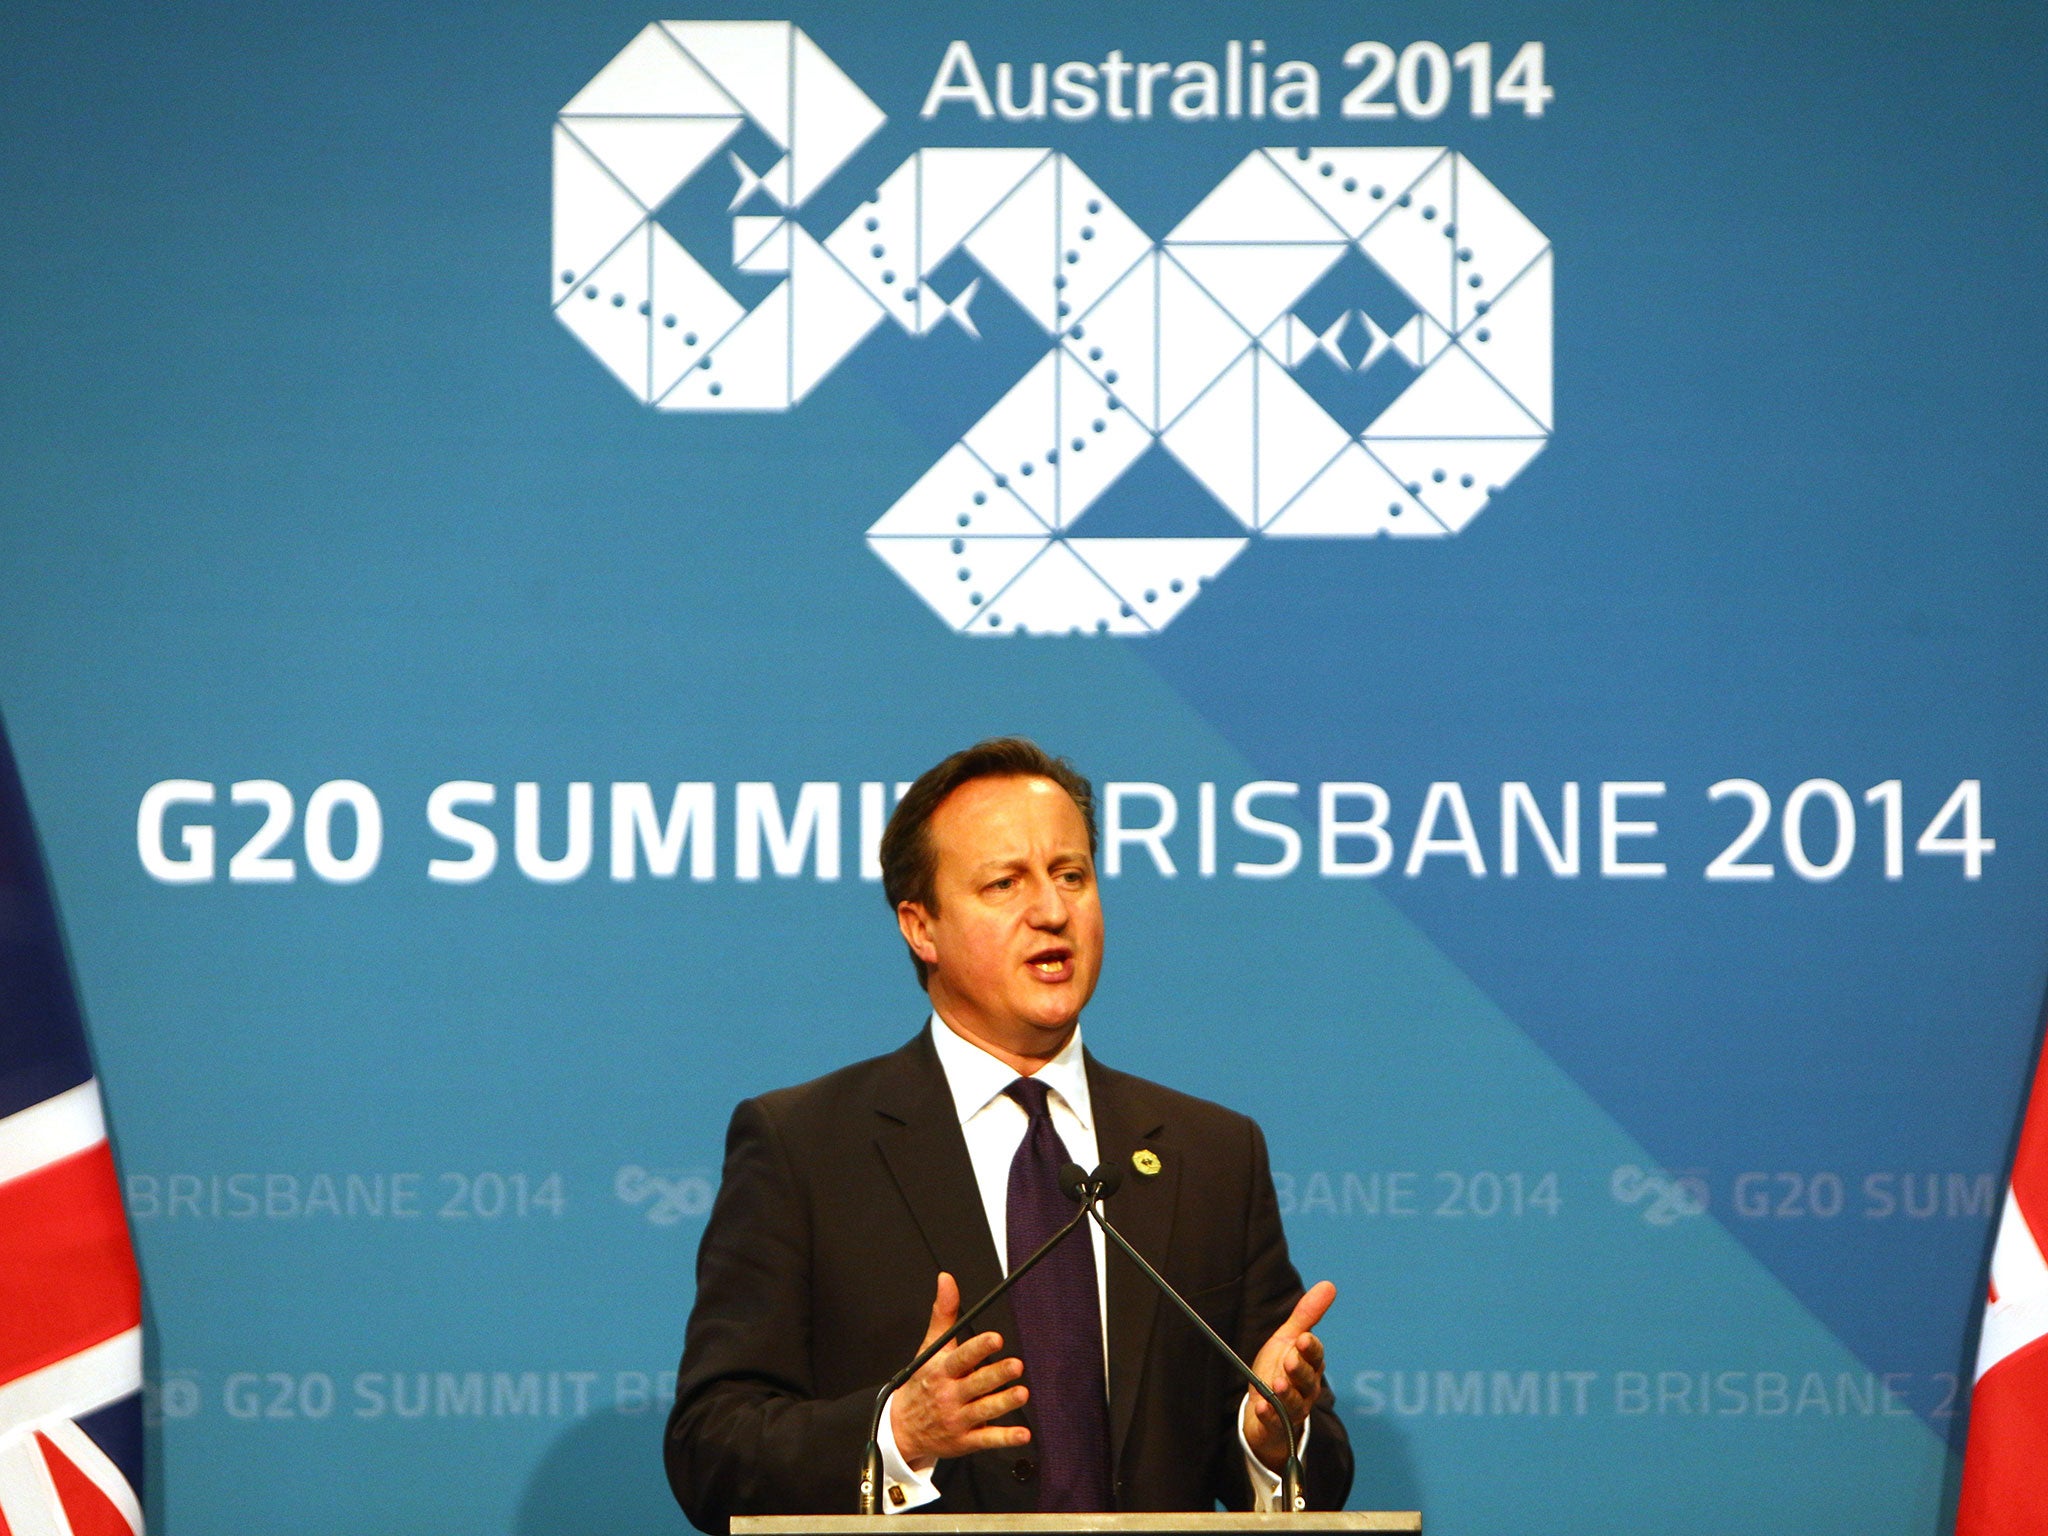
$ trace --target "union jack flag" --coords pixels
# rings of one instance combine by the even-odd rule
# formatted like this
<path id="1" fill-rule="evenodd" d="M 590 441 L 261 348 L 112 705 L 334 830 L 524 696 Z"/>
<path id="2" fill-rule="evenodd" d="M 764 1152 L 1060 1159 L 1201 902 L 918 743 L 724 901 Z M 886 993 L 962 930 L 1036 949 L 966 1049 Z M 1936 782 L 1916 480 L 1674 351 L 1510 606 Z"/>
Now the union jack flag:
<path id="1" fill-rule="evenodd" d="M 0 726 L 0 1536 L 142 1536 L 142 1348 L 140 1284 L 96 1079 L 26 801 L 4 730 Z"/>

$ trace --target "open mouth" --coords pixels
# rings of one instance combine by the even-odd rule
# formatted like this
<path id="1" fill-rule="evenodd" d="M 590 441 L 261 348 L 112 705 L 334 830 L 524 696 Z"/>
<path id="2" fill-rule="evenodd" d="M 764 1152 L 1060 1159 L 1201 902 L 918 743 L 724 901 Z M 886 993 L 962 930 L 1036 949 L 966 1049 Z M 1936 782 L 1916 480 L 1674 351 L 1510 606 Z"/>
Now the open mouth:
<path id="1" fill-rule="evenodd" d="M 1035 975 L 1048 980 L 1063 980 L 1072 973 L 1072 951 L 1062 947 L 1043 950 L 1031 956 L 1026 965 Z"/>

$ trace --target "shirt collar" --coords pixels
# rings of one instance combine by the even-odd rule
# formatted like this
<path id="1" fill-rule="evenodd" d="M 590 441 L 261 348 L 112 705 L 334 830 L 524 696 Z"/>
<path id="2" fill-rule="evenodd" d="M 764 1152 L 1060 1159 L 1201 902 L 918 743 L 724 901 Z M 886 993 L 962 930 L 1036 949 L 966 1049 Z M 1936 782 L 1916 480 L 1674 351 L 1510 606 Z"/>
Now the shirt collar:
<path id="1" fill-rule="evenodd" d="M 1016 1070 L 952 1028 L 934 1011 L 930 1020 L 932 1038 L 961 1124 L 966 1124 L 1003 1093 L 1018 1076 Z M 1092 1128 L 1092 1110 L 1082 1048 L 1081 1030 L 1078 1024 L 1063 1049 L 1033 1075 L 1064 1101 L 1084 1127 Z"/>

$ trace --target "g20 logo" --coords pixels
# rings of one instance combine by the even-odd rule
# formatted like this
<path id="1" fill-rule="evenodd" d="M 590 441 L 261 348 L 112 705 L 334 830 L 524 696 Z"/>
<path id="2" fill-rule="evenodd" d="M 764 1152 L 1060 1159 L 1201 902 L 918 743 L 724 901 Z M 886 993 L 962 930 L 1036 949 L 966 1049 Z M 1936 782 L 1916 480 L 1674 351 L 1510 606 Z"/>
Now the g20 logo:
<path id="1" fill-rule="evenodd" d="M 868 545 L 957 632 L 974 635 L 1158 632 L 1256 538 L 1448 537 L 1462 530 L 1541 450 L 1552 428 L 1552 257 L 1548 240 L 1462 154 L 1436 147 L 1278 147 L 1253 151 L 1159 242 L 1146 235 L 1067 155 L 1039 148 L 918 149 L 839 227 L 818 238 L 796 214 L 883 123 L 884 114 L 799 28 L 784 22 L 653 22 L 563 108 L 554 130 L 553 309 L 638 399 L 662 411 L 786 411 L 796 406 L 880 324 L 920 337 L 949 319 L 974 332 L 970 306 L 984 279 L 999 285 L 1048 336 L 1047 351 L 867 532 Z M 656 221 L 656 211 L 749 121 L 782 152 L 764 171 L 729 156 L 739 184 L 734 210 L 763 193 L 780 212 L 733 214 L 733 266 L 781 280 L 749 310 Z M 1174 456 L 1243 527 L 1224 537 L 1089 537 L 1084 517 L 1127 468 L 1156 447 Z M 1353 314 L 1318 333 L 1294 308 L 1350 252 L 1370 262 L 1414 308 L 1391 334 L 1359 310 L 1366 346 L 1354 361 L 1337 345 Z M 1340 424 L 1296 376 L 1308 364 L 1364 370 L 1392 351 L 1415 371 L 1407 386 L 1357 433 Z M 981 273 L 947 297 L 931 277 L 959 252 Z"/>

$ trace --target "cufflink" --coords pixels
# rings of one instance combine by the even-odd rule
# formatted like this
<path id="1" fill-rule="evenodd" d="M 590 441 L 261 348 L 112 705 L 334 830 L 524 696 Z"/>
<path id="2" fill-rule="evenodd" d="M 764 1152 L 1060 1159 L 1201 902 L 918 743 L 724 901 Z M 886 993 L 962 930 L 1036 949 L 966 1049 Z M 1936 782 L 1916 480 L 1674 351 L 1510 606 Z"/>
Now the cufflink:
<path id="1" fill-rule="evenodd" d="M 907 1503 L 907 1496 L 901 1484 L 891 1483 L 888 1488 L 888 1496 L 891 1503 L 898 1508 L 904 1507 Z"/>
<path id="2" fill-rule="evenodd" d="M 1132 1154 L 1131 1161 L 1136 1171 L 1141 1175 L 1149 1177 L 1157 1175 L 1161 1171 L 1162 1163 L 1157 1154 L 1150 1149 L 1142 1148 Z"/>

